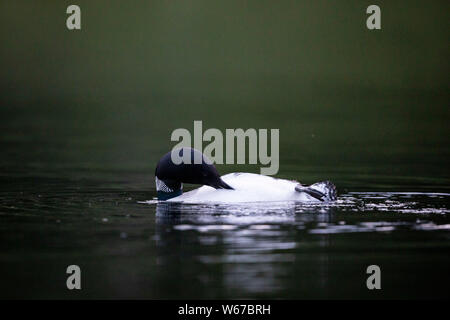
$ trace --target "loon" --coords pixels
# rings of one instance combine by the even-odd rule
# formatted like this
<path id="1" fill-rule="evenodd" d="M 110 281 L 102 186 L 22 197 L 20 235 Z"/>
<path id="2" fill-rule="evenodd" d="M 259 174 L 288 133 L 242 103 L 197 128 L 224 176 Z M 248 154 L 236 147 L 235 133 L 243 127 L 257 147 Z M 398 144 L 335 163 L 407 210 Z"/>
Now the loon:
<path id="1" fill-rule="evenodd" d="M 309 186 L 303 185 L 294 180 L 288 180 L 250 173 L 230 173 L 221 177 L 210 159 L 197 150 L 185 147 L 167 153 L 159 160 L 155 172 L 155 180 L 158 200 L 195 204 L 204 203 L 234 203 L 280 201 L 313 202 L 328 202 L 337 200 L 336 186 L 328 181 L 318 182 Z M 181 158 L 186 157 L 191 159 L 190 163 L 175 164 L 172 160 L 172 152 L 176 153 Z M 183 194 L 183 183 L 204 185 L 201 187 Z M 194 163 L 194 159 L 202 160 Z"/>

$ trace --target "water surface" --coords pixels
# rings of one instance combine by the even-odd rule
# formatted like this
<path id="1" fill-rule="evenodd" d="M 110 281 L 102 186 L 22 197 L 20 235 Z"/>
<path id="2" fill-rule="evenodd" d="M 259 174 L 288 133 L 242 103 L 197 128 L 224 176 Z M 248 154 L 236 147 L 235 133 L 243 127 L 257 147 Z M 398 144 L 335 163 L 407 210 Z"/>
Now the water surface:
<path id="1" fill-rule="evenodd" d="M 353 192 L 341 194 L 337 202 L 326 204 L 272 203 L 250 203 L 235 205 L 194 205 L 167 203 L 150 200 L 151 192 L 117 190 L 112 188 L 80 189 L 65 188 L 58 180 L 46 183 L 60 185 L 58 190 L 1 191 L 1 271 L 4 276 L 2 296 L 10 298 L 297 298 L 434 298 L 447 297 L 450 237 L 449 193 L 395 192 Z M 71 264 L 81 265 L 83 276 L 83 290 L 75 293 L 65 289 L 65 268 Z M 377 293 L 366 289 L 366 267 L 372 264 L 380 265 L 382 272 L 382 290 Z"/>

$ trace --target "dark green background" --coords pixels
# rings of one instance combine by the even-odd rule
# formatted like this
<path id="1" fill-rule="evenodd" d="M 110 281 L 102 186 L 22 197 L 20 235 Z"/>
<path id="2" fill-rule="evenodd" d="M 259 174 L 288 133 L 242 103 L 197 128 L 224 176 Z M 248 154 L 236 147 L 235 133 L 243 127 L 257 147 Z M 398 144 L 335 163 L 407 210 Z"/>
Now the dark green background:
<path id="1" fill-rule="evenodd" d="M 82 31 L 68 31 L 65 25 L 67 1 L 1 1 L 1 140 L 3 153 L 2 165 L 21 170 L 25 167 L 37 174 L 44 170 L 53 171 L 62 166 L 65 172 L 80 169 L 92 170 L 145 171 L 146 176 L 138 177 L 140 182 L 153 173 L 153 167 L 159 156 L 171 148 L 170 133 L 179 126 L 193 130 L 193 120 L 203 120 L 203 128 L 280 128 L 280 175 L 284 176 L 294 168 L 309 176 L 308 168 L 319 166 L 325 176 L 336 175 L 346 187 L 355 181 L 344 176 L 375 174 L 378 182 L 394 179 L 396 183 L 447 188 L 449 177 L 448 161 L 449 153 L 449 90 L 448 1 L 378 1 L 382 11 L 382 30 L 371 31 L 366 28 L 366 8 L 371 3 L 362 1 L 152 1 L 78 1 L 82 14 Z M 219 168 L 223 172 L 250 170 L 259 172 L 258 165 L 248 168 L 241 166 Z M 19 160 L 12 164 L 9 155 Z"/>

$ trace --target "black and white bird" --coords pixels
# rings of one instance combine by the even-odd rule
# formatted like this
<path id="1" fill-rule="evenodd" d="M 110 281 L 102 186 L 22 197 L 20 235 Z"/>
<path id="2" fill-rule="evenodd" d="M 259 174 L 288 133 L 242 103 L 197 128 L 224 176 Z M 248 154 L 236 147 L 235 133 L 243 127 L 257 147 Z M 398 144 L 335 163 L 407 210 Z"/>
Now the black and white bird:
<path id="1" fill-rule="evenodd" d="M 328 181 L 318 182 L 308 186 L 300 184 L 298 181 L 275 178 L 268 176 L 250 173 L 232 173 L 221 176 L 208 158 L 197 150 L 190 148 L 180 148 L 167 153 L 159 160 L 155 172 L 155 178 L 158 200 L 187 203 L 232 203 L 282 201 L 311 202 L 328 202 L 337 200 L 336 186 Z M 201 187 L 183 194 L 183 183 L 204 185 Z M 172 161 L 172 152 L 176 153 L 179 157 L 192 160 L 176 164 Z M 201 161 L 193 161 L 200 158 Z"/>

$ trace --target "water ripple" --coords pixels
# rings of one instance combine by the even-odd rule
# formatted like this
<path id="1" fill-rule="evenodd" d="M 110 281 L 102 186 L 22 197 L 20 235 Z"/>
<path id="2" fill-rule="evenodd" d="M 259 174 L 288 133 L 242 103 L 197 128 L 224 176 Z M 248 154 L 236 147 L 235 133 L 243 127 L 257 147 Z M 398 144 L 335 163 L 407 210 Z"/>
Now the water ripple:
<path id="1" fill-rule="evenodd" d="M 444 216 L 450 212 L 449 205 L 450 194 L 444 193 L 393 192 L 351 192 L 340 196 L 336 202 L 330 203 L 323 203 L 267 202 L 235 204 L 230 205 L 222 204 L 184 204 L 153 201 L 142 202 L 151 205 L 156 205 L 156 220 L 161 224 L 171 224 L 176 231 L 191 231 L 201 233 L 218 233 L 231 232 L 242 242 L 244 237 L 254 238 L 259 236 L 270 237 L 281 237 L 286 231 L 281 227 L 294 227 L 300 231 L 304 231 L 310 234 L 330 234 L 374 232 L 387 233 L 399 230 L 418 230 L 422 231 L 439 230 L 449 230 L 448 224 L 435 223 L 426 218 L 432 216 Z M 347 221 L 338 217 L 348 216 L 349 212 L 360 216 L 358 223 Z M 391 217 L 405 217 L 404 221 L 386 221 Z M 380 214 L 386 215 L 385 220 L 380 220 Z M 413 218 L 417 216 L 422 218 Z"/>

